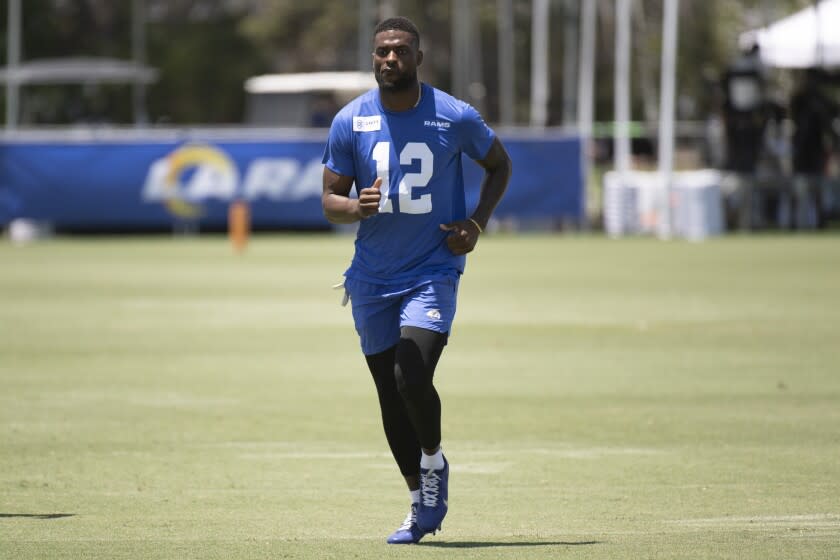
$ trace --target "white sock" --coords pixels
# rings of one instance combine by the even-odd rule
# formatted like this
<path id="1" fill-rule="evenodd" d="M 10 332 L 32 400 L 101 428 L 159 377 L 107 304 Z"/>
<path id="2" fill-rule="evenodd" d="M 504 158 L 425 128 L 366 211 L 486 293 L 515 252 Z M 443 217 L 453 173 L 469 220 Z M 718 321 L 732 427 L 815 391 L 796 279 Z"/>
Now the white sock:
<path id="1" fill-rule="evenodd" d="M 427 455 L 424 451 L 421 455 L 420 467 L 423 469 L 427 469 L 440 470 L 444 468 L 444 459 L 441 446 L 436 453 L 432 455 Z"/>
<path id="2" fill-rule="evenodd" d="M 418 490 L 410 490 L 411 503 L 413 504 L 417 504 L 420 502 L 420 498 L 421 492 L 418 488 Z"/>

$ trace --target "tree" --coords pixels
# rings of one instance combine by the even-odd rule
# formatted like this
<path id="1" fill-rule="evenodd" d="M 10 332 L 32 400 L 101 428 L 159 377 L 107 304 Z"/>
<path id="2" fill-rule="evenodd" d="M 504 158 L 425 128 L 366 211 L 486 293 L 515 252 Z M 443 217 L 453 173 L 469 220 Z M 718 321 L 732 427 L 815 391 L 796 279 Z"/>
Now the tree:
<path id="1" fill-rule="evenodd" d="M 147 63 L 161 71 L 159 81 L 147 88 L 151 121 L 183 124 L 242 122 L 244 113 L 244 81 L 254 73 L 359 69 L 358 0 L 145 0 L 149 19 L 147 23 Z M 700 118 L 715 105 L 710 82 L 725 69 L 736 53 L 738 35 L 746 29 L 758 27 L 810 4 L 813 0 L 687 0 L 681 3 L 678 73 L 682 118 Z M 23 59 L 79 55 L 129 58 L 131 50 L 131 0 L 26 0 L 22 2 L 24 27 Z M 634 118 L 655 121 L 658 101 L 662 0 L 635 0 L 633 70 Z M 399 0 L 399 11 L 419 24 L 426 57 L 421 72 L 422 79 L 447 91 L 452 86 L 452 0 Z M 111 122 L 127 122 L 131 119 L 129 86 L 102 86 L 94 95 L 82 87 L 36 88 L 35 95 L 56 123 L 73 120 L 72 107 L 82 100 L 99 99 Z M 490 122 L 498 117 L 498 90 L 496 0 L 471 0 L 481 45 L 480 64 L 486 92 L 484 112 Z M 613 72 L 614 0 L 579 0 L 598 2 L 599 17 L 596 78 L 596 119 L 612 120 Z M 530 19 L 532 0 L 513 0 L 515 33 L 517 120 L 527 121 L 530 80 Z M 551 38 L 549 124 L 560 125 L 562 116 L 563 2 L 551 3 Z M 8 0 L 0 0 L 0 22 L 6 17 Z M 381 18 L 385 11 L 368 14 L 372 22 Z M 5 58 L 5 24 L 0 49 Z M 379 0 L 371 3 L 383 7 L 389 3 Z"/>
<path id="2" fill-rule="evenodd" d="M 240 2 L 220 2 L 216 0 L 147 0 L 147 64 L 159 69 L 159 80 L 148 88 L 147 97 L 151 121 L 184 124 L 241 122 L 244 114 L 244 82 L 246 78 L 267 68 L 257 48 L 240 31 L 239 25 L 246 13 Z M 36 59 L 87 56 L 131 59 L 131 2 L 104 0 L 26 0 L 22 2 L 22 62 Z M 22 106 L 24 124 L 59 124 L 83 121 L 129 123 L 132 118 L 130 85 L 78 85 L 26 86 Z M 0 7 L 3 29 L 0 53 L 5 60 L 8 0 L 1 0 Z"/>

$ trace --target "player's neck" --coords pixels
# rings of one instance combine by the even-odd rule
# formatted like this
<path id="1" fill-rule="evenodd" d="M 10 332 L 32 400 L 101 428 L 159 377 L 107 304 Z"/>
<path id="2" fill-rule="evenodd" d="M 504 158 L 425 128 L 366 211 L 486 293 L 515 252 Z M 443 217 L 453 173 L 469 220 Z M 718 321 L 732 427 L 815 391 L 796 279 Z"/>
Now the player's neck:
<path id="1" fill-rule="evenodd" d="M 381 103 L 386 110 L 399 112 L 400 111 L 408 111 L 418 106 L 422 97 L 422 88 L 419 80 L 414 86 L 398 92 L 389 91 L 382 88 L 379 89 Z"/>

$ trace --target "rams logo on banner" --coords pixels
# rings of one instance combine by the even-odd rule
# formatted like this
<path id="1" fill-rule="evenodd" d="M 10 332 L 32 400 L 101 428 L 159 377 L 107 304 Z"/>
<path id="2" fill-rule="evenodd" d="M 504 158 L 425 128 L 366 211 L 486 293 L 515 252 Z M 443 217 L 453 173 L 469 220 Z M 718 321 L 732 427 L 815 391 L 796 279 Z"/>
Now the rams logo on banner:
<path id="1" fill-rule="evenodd" d="M 163 204 L 172 215 L 183 218 L 198 218 L 204 215 L 203 202 L 213 199 L 223 202 L 229 202 L 238 198 L 249 201 L 264 200 L 271 202 L 299 202 L 305 200 L 313 200 L 319 217 L 323 166 L 319 156 L 315 158 L 283 157 L 243 157 L 241 144 L 239 148 L 239 161 L 234 160 L 223 147 L 197 143 L 190 143 L 177 148 L 166 156 L 152 162 L 148 169 L 141 196 L 146 203 Z"/>
<path id="2" fill-rule="evenodd" d="M 149 174 L 152 182 L 147 181 L 143 198 L 160 200 L 173 215 L 185 218 L 198 218 L 204 213 L 199 201 L 212 197 L 230 201 L 235 194 L 239 180 L 237 167 L 225 152 L 212 146 L 203 144 L 187 144 L 178 148 L 166 157 L 155 162 Z"/>

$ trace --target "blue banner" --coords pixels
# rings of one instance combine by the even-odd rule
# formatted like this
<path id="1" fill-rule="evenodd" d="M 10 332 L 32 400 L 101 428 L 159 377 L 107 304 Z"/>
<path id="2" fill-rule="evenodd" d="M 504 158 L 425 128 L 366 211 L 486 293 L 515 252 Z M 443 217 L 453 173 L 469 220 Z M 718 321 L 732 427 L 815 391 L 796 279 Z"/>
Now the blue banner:
<path id="1" fill-rule="evenodd" d="M 0 142 L 0 226 L 20 217 L 49 223 L 58 228 L 94 230 L 147 229 L 168 229 L 181 220 L 196 223 L 199 228 L 225 228 L 229 203 L 236 198 L 249 201 L 254 228 L 327 228 L 320 202 L 324 140 L 308 138 L 303 140 L 167 142 L 107 141 L 26 141 Z M 556 138 L 502 138 L 513 160 L 514 171 L 508 192 L 496 212 L 497 218 L 537 218 L 581 220 L 583 207 L 579 139 L 560 137 Z M 470 160 L 465 165 L 469 207 L 476 205 L 483 170 Z"/>

